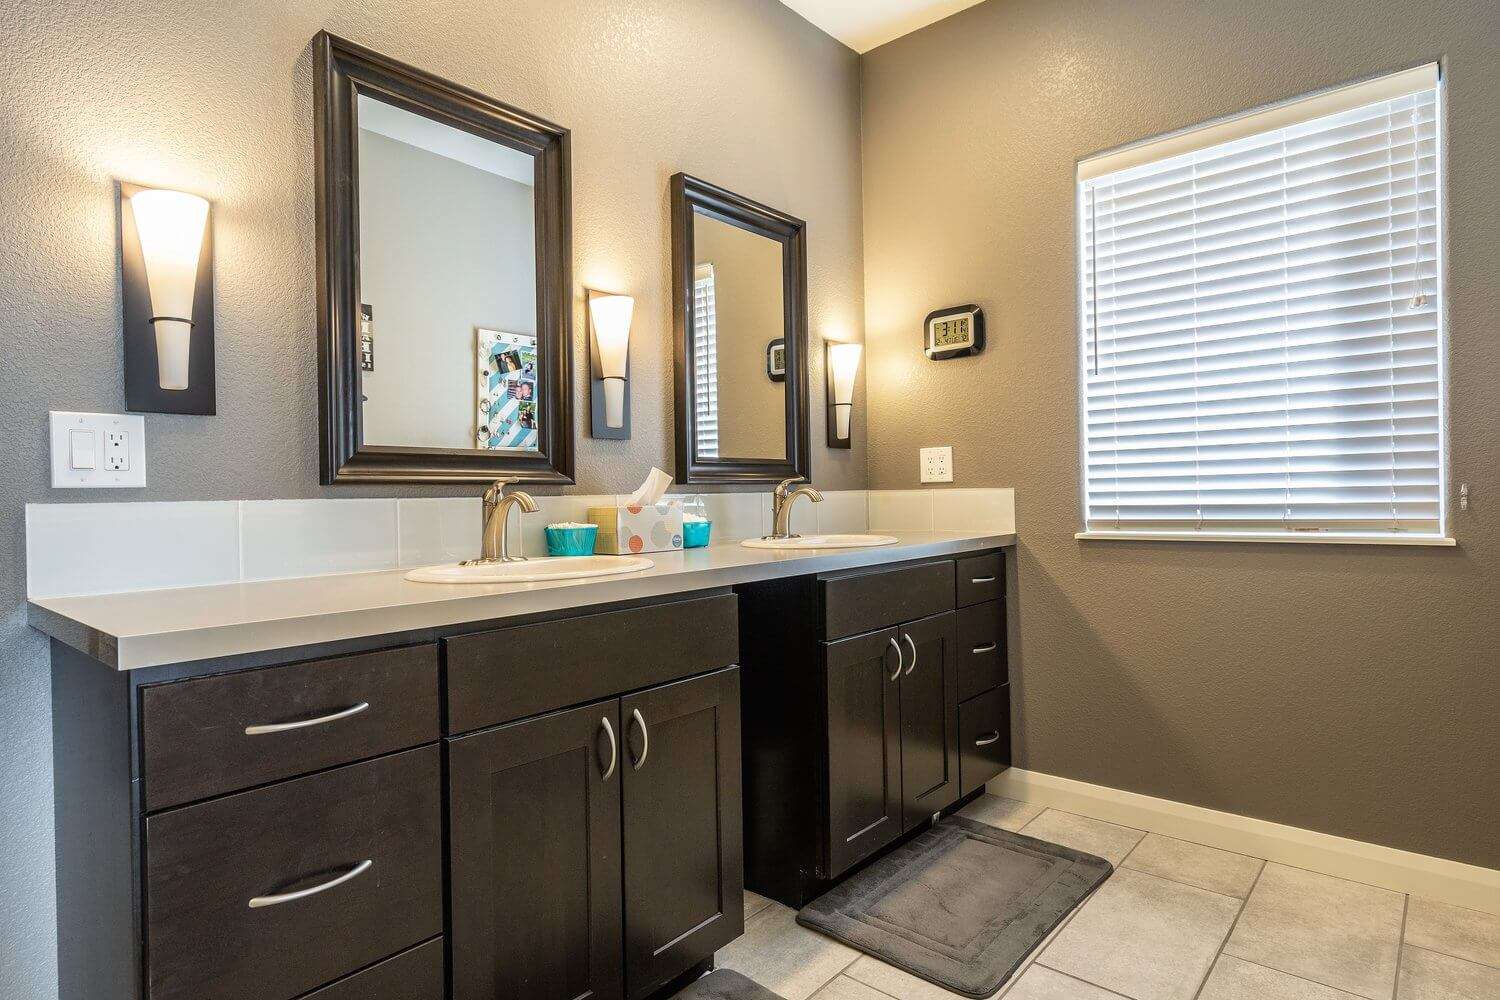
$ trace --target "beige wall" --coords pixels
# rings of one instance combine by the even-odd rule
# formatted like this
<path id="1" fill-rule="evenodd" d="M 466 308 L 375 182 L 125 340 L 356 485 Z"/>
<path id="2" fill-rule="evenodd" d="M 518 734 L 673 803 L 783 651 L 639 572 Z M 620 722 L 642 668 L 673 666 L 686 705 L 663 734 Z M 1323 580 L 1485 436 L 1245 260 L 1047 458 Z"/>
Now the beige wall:
<path id="1" fill-rule="evenodd" d="M 957 486 L 1016 486 L 1020 537 L 1015 660 L 1019 766 L 1493 867 L 1500 860 L 1500 411 L 1500 202 L 1500 4 L 1346 0 L 1312 4 L 1233 0 L 993 0 L 869 53 L 863 63 L 865 235 L 872 489 L 915 486 L 918 447 L 952 443 Z M 1452 522 L 1459 549 L 1078 542 L 1074 161 L 1093 152 L 1263 103 L 1441 56 L 1449 76 L 1451 476 L 1469 483 L 1476 502 Z M 971 300 L 986 308 L 990 347 L 980 358 L 931 363 L 918 354 L 921 318 L 930 310 Z"/>
<path id="2" fill-rule="evenodd" d="M 766 373 L 766 346 L 784 333 L 782 244 L 700 214 L 694 218 L 694 247 L 696 264 L 713 264 L 716 326 L 720 457 L 785 459 L 786 455 L 785 382 L 773 382 Z"/>
<path id="3" fill-rule="evenodd" d="M 158 500 L 460 494 L 457 488 L 319 488 L 314 267 L 313 36 L 322 27 L 572 128 L 576 363 L 585 358 L 582 287 L 630 292 L 637 298 L 632 357 L 634 438 L 624 443 L 587 437 L 586 364 L 575 363 L 579 490 L 600 493 L 632 489 L 652 464 L 672 468 L 672 387 L 668 180 L 681 169 L 808 220 L 810 328 L 859 336 L 862 314 L 857 57 L 773 0 L 458 0 L 438 4 L 359 0 L 230 3 L 31 0 L 0 11 L 0 50 L 6 57 L 0 116 L 0 170 L 9 181 L 0 221 L 0 706 L 0 980 L 0 996 L 34 998 L 53 996 L 51 770 L 46 642 L 24 624 L 23 502 L 53 500 Z M 131 492 L 56 493 L 47 488 L 46 410 L 123 410 L 113 178 L 187 188 L 215 201 L 218 417 L 146 416 L 149 489 Z M 854 451 L 828 453 L 814 434 L 814 470 L 820 486 L 862 488 L 866 469 L 861 426 Z M 821 351 L 812 378 L 815 415 L 821 413 Z"/>

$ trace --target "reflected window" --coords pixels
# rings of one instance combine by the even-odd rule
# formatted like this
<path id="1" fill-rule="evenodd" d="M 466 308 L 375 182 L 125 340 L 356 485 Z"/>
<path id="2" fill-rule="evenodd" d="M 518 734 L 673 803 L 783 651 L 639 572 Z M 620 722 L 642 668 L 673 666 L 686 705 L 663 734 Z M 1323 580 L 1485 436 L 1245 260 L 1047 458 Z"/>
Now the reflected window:
<path id="1" fill-rule="evenodd" d="M 695 267 L 694 284 L 694 359 L 696 448 L 699 457 L 717 457 L 719 444 L 718 417 L 718 359 L 714 269 L 712 263 L 700 263 Z"/>

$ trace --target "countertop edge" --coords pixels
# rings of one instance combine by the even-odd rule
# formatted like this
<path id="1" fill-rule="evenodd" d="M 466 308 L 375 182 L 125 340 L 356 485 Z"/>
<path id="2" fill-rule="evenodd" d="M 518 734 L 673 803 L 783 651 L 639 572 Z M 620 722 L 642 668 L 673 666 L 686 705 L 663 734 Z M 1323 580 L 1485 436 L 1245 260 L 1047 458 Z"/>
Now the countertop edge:
<path id="1" fill-rule="evenodd" d="M 27 621 L 34 629 L 117 671 L 189 662 L 483 622 L 498 622 L 513 617 L 680 594 L 772 579 L 806 575 L 1014 546 L 1017 536 L 1012 532 L 930 538 L 879 548 L 825 550 L 728 566 L 695 567 L 643 576 L 605 577 L 580 583 L 472 594 L 457 593 L 451 598 L 202 625 L 123 635 L 90 623 L 87 614 L 60 610 L 56 604 L 76 605 L 92 598 L 40 598 L 28 600 Z M 265 581 L 252 586 L 280 583 L 306 585 L 304 578 L 293 581 Z M 357 575 L 370 578 L 405 571 Z M 217 588 L 183 588 L 198 593 Z M 175 591 L 146 592 L 166 597 Z M 100 601 L 121 595 L 98 595 Z"/>

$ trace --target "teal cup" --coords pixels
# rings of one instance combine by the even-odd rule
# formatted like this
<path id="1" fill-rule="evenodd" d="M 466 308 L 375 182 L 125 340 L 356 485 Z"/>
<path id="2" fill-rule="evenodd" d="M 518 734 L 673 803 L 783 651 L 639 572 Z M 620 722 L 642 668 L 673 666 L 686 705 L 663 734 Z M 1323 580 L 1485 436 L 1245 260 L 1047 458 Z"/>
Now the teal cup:
<path id="1" fill-rule="evenodd" d="M 592 524 L 582 527 L 548 526 L 544 529 L 549 556 L 560 557 L 593 555 L 598 526 Z"/>
<path id="2" fill-rule="evenodd" d="M 683 548 L 708 547 L 711 531 L 711 521 L 685 521 L 683 528 Z"/>

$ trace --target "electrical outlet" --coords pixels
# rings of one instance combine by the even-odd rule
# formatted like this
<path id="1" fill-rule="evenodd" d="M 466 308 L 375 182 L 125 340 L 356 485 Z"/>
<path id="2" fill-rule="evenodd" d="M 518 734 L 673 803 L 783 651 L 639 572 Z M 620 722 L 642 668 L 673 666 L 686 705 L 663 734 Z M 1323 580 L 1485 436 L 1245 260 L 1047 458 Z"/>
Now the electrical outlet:
<path id="1" fill-rule="evenodd" d="M 131 414 L 106 414 L 53 411 L 50 415 L 51 460 L 51 483 L 54 488 L 138 488 L 146 486 L 144 420 L 142 416 Z"/>
<path id="2" fill-rule="evenodd" d="M 942 447 L 924 448 L 920 449 L 920 482 L 927 483 L 953 482 L 952 446 Z"/>

